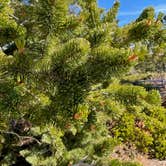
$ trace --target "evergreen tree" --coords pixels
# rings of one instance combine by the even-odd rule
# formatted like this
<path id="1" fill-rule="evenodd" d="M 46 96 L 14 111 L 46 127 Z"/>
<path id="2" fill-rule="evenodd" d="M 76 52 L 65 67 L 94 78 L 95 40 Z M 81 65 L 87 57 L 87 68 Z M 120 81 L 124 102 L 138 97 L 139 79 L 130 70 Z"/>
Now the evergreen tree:
<path id="1" fill-rule="evenodd" d="M 164 127 L 166 123 L 165 114 L 165 110 L 161 105 L 160 95 L 155 91 L 147 92 L 143 87 L 135 87 L 131 85 L 120 85 L 113 77 L 119 78 L 130 70 L 131 67 L 137 63 L 137 59 L 145 56 L 148 51 L 143 41 L 146 40 L 151 41 L 151 39 L 162 31 L 162 19 L 158 19 L 159 25 L 152 20 L 152 27 L 149 22 L 153 19 L 153 9 L 148 7 L 135 22 L 123 27 L 118 27 L 116 17 L 120 3 L 116 1 L 113 6 L 107 13 L 102 9 L 98 7 L 96 0 L 79 1 L 71 0 L 31 0 L 33 1 L 2 0 L 0 8 L 1 13 L 0 22 L 0 44 L 2 48 L 11 49 L 11 45 L 17 46 L 7 53 L 2 49 L 0 53 L 0 98 L 0 134 L 0 164 L 17 165 L 21 162 L 25 165 L 27 164 L 36 166 L 43 165 L 63 166 L 75 164 L 84 158 L 87 163 L 93 162 L 97 165 L 103 165 L 107 163 L 111 165 L 109 156 L 114 147 L 120 143 L 125 143 L 131 141 L 141 151 L 150 153 L 153 156 L 160 158 L 166 158 L 166 145 L 164 141 L 160 147 L 161 139 L 165 139 Z M 134 51 L 129 48 L 131 44 L 135 45 Z M 153 126 L 151 123 L 151 119 L 157 123 Z M 145 123 L 146 126 L 139 126 L 140 123 Z"/>

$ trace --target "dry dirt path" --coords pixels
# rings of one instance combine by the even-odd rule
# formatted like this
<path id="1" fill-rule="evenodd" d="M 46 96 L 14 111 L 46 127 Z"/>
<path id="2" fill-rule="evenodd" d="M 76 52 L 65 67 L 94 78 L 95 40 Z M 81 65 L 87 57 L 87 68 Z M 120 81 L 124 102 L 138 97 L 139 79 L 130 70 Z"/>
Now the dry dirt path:
<path id="1" fill-rule="evenodd" d="M 155 159 L 149 159 L 148 156 L 138 153 L 135 149 L 136 148 L 126 146 L 124 145 L 120 146 L 117 146 L 114 150 L 114 151 L 111 156 L 112 159 L 118 159 L 122 161 L 135 161 L 142 164 L 144 166 L 166 166 L 166 160 L 162 161 Z"/>
<path id="2" fill-rule="evenodd" d="M 136 158 L 136 162 L 137 161 L 143 165 L 144 166 L 166 166 L 166 161 L 161 161 L 153 159 L 147 159 L 146 157 L 140 156 Z"/>

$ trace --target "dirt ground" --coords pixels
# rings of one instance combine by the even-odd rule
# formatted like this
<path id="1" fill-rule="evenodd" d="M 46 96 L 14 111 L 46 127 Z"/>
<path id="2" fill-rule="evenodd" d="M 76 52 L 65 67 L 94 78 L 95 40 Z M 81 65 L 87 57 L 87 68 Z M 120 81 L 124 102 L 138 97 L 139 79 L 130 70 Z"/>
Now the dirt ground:
<path id="1" fill-rule="evenodd" d="M 111 155 L 110 157 L 113 159 L 118 159 L 124 161 L 135 161 L 142 164 L 144 166 L 166 166 L 166 160 L 162 161 L 155 159 L 149 159 L 147 155 L 141 154 L 136 151 L 135 148 L 129 145 L 125 146 L 127 145 L 123 145 L 121 146 L 117 146 L 114 150 L 114 151 Z"/>
<path id="2" fill-rule="evenodd" d="M 166 166 L 166 161 L 161 161 L 153 159 L 147 159 L 147 158 L 143 156 L 139 156 L 136 158 L 136 162 L 137 161 L 143 165 L 144 166 Z"/>

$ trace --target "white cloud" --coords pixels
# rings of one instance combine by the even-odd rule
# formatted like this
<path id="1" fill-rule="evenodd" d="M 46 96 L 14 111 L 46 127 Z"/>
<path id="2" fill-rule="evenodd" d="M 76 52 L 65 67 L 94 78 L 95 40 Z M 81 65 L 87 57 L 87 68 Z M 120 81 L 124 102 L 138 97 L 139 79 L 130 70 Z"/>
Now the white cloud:
<path id="1" fill-rule="evenodd" d="M 156 12 L 166 12 L 166 4 L 162 4 L 154 7 Z"/>
<path id="2" fill-rule="evenodd" d="M 141 9 L 140 11 L 138 10 L 136 11 L 123 11 L 119 12 L 119 14 L 117 15 L 122 16 L 135 16 L 139 15 L 142 11 Z M 165 14 L 166 10 L 166 4 L 161 4 L 157 6 L 154 6 L 155 11 L 156 13 L 160 12 L 164 12 Z"/>

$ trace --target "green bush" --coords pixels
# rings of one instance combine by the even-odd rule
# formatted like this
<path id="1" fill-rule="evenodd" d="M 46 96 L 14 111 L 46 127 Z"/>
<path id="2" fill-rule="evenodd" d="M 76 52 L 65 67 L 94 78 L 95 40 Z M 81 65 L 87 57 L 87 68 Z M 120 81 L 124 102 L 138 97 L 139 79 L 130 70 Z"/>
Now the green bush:
<path id="1" fill-rule="evenodd" d="M 116 159 L 112 160 L 108 162 L 102 162 L 100 163 L 99 161 L 98 166 L 106 166 L 104 165 L 111 166 L 141 166 L 141 164 L 133 162 L 123 162 Z"/>

